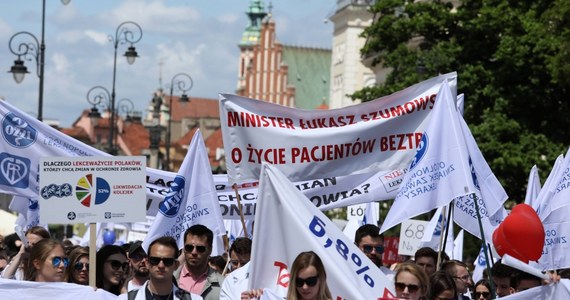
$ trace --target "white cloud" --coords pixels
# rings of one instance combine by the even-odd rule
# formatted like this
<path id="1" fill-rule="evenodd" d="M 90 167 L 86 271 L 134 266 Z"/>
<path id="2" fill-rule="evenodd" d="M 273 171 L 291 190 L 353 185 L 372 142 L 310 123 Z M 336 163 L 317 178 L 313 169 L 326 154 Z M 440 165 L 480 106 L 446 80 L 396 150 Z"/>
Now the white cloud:
<path id="1" fill-rule="evenodd" d="M 52 60 L 54 63 L 54 68 L 56 73 L 63 74 L 67 73 L 69 67 L 69 63 L 65 56 L 64 55 L 60 53 L 55 53 L 57 54 L 52 55 Z"/>
<path id="2" fill-rule="evenodd" d="M 85 35 L 97 43 L 97 44 L 102 45 L 106 44 L 109 42 L 108 38 L 108 34 L 91 30 L 88 30 L 84 31 L 84 33 Z"/>
<path id="3" fill-rule="evenodd" d="M 223 23 L 233 24 L 234 23 L 237 21 L 238 21 L 239 17 L 237 14 L 229 13 L 231 14 L 225 14 L 221 15 L 216 18 L 218 22 Z"/>

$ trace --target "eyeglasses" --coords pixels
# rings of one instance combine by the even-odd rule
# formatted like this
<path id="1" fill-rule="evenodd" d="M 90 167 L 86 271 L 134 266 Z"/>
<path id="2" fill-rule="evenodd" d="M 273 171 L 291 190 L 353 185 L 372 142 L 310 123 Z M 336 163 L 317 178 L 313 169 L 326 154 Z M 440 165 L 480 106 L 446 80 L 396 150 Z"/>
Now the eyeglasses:
<path id="1" fill-rule="evenodd" d="M 89 263 L 84 263 L 78 262 L 74 264 L 74 269 L 78 271 L 82 271 L 85 267 L 86 270 L 89 270 Z"/>
<path id="2" fill-rule="evenodd" d="M 398 292 L 402 292 L 407 288 L 409 293 L 414 294 L 412 293 L 416 293 L 419 289 L 419 287 L 418 285 L 410 284 L 406 284 L 398 282 L 396 282 L 395 285 L 395 287 Z"/>
<path id="3" fill-rule="evenodd" d="M 462 280 L 463 281 L 468 282 L 470 278 L 470 277 L 469 273 L 468 275 L 460 276 L 462 277 L 454 276 L 453 278 Z"/>
<path id="4" fill-rule="evenodd" d="M 147 255 L 139 252 L 140 253 L 134 253 L 129 256 L 129 258 L 135 262 L 139 262 L 143 260 L 148 258 Z"/>
<path id="5" fill-rule="evenodd" d="M 197 246 L 189 244 L 188 244 L 184 246 L 185 252 L 191 253 L 196 247 L 197 252 L 202 253 L 206 252 L 207 248 L 206 246 Z"/>
<path id="6" fill-rule="evenodd" d="M 310 287 L 312 287 L 316 285 L 318 281 L 318 276 L 312 276 L 314 277 L 309 277 L 304 279 L 299 277 L 295 279 L 295 281 L 296 287 L 300 288 L 304 286 L 305 284 Z"/>
<path id="7" fill-rule="evenodd" d="M 373 253 L 372 252 L 374 249 L 376 253 L 382 253 L 384 252 L 384 248 L 385 247 L 381 246 L 363 245 L 362 248 L 363 252 L 367 254 Z"/>
<path id="8" fill-rule="evenodd" d="M 66 267 L 67 267 L 69 262 L 68 258 L 64 258 L 57 256 L 59 257 L 54 257 L 52 260 L 52 264 L 54 267 L 58 267 L 62 262 L 65 268 Z"/>
<path id="9" fill-rule="evenodd" d="M 490 294 L 490 292 L 474 292 L 474 299 L 479 299 L 482 295 L 485 299 L 489 298 Z"/>
<path id="10" fill-rule="evenodd" d="M 166 267 L 168 267 L 172 266 L 175 262 L 176 259 L 174 258 L 170 258 L 158 257 L 150 256 L 148 257 L 149 261 L 150 265 L 151 265 L 155 266 L 160 264 L 161 260 L 163 262 Z"/>
<path id="11" fill-rule="evenodd" d="M 113 270 L 118 271 L 121 267 L 124 272 L 127 269 L 128 265 L 128 263 L 126 262 L 122 262 L 118 260 L 107 260 L 107 262 L 109 262 Z"/>

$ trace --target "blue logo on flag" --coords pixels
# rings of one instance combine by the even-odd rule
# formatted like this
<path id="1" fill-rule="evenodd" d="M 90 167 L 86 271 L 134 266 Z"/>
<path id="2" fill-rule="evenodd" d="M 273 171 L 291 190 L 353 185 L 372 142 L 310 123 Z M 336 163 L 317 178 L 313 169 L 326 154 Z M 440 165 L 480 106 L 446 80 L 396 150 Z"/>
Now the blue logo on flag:
<path id="1" fill-rule="evenodd" d="M 429 145 L 429 140 L 427 134 L 424 132 L 422 136 L 421 140 L 416 153 L 410 165 L 409 170 L 412 170 L 421 160 L 424 157 Z"/>
<path id="2" fill-rule="evenodd" d="M 474 170 L 474 165 L 473 165 L 471 157 L 469 155 L 469 164 L 471 172 L 473 183 L 475 187 L 479 190 L 481 190 L 480 189 L 479 185 L 478 180 L 475 169 Z"/>
<path id="3" fill-rule="evenodd" d="M 28 198 L 29 202 L 29 210 L 37 210 L 39 208 L 39 204 L 37 200 L 29 199 Z"/>
<path id="4" fill-rule="evenodd" d="M 185 195 L 184 186 L 185 188 L 185 177 L 177 175 L 174 180 L 171 186 L 169 191 L 163 201 L 159 205 L 159 212 L 168 217 L 174 217 L 177 215 Z"/>
<path id="5" fill-rule="evenodd" d="M 8 143 L 17 148 L 25 148 L 31 145 L 36 141 L 37 135 L 37 131 L 29 124 L 25 120 L 18 116 L 13 113 L 8 113 L 2 121 L 2 133 L 4 138 Z"/>
<path id="6" fill-rule="evenodd" d="M 0 185 L 4 185 L 14 187 L 26 189 L 29 184 L 29 178 L 31 161 L 27 158 L 18 156 L 3 152 L 4 153 L 0 153 Z"/>

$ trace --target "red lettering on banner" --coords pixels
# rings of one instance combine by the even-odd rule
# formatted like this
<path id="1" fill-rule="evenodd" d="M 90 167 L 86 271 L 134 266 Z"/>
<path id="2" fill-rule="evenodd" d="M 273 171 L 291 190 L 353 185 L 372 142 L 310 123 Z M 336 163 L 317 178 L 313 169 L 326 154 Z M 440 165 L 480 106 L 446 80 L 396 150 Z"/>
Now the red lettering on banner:
<path id="1" fill-rule="evenodd" d="M 228 127 L 274 127 L 291 129 L 295 129 L 292 118 L 277 117 L 271 116 L 262 116 L 257 114 L 245 112 L 234 112 L 228 111 Z"/>
<path id="2" fill-rule="evenodd" d="M 299 127 L 305 130 L 309 129 L 328 128 L 332 128 L 341 127 L 353 124 L 356 124 L 354 115 L 345 115 L 347 116 L 327 117 L 323 118 L 311 119 L 306 120 L 302 119 L 299 120 Z"/>
<path id="3" fill-rule="evenodd" d="M 384 175 L 384 178 L 390 180 L 388 179 L 393 179 L 401 176 L 405 174 L 402 170 L 396 170 L 388 174 Z"/>
<path id="4" fill-rule="evenodd" d="M 361 141 L 358 137 L 355 142 L 340 144 L 332 144 L 316 146 L 309 148 L 305 147 L 299 148 L 291 148 L 292 163 L 303 163 L 312 162 L 329 161 L 357 156 L 368 153 L 372 153 L 375 145 L 375 139 Z"/>
<path id="5" fill-rule="evenodd" d="M 406 133 L 404 134 L 398 134 L 386 136 L 380 138 L 380 151 L 394 151 L 403 150 L 416 149 L 421 141 L 422 133 Z"/>
<path id="6" fill-rule="evenodd" d="M 277 282 L 277 284 L 284 287 L 284 288 L 288 288 L 290 275 L 288 272 L 286 264 L 275 260 L 274 265 L 275 266 L 279 267 L 278 277 Z"/>
<path id="7" fill-rule="evenodd" d="M 418 99 L 414 99 L 405 103 L 402 105 L 397 105 L 378 111 L 371 112 L 367 114 L 363 114 L 360 116 L 363 121 L 370 121 L 384 119 L 388 119 L 401 116 L 428 109 L 432 109 L 435 102 L 436 94 L 432 94 Z"/>

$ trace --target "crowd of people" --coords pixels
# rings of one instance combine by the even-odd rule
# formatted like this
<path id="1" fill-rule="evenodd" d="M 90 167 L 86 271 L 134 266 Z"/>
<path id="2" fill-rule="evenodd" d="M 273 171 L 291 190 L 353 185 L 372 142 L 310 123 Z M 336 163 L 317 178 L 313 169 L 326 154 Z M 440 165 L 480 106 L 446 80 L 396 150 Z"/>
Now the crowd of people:
<path id="1" fill-rule="evenodd" d="M 203 225 L 193 225 L 187 229 L 184 235 L 184 247 L 180 250 L 172 237 L 161 237 L 149 243 L 148 249 L 143 249 L 142 242 L 138 241 L 120 246 L 114 245 L 105 245 L 96 252 L 96 287 L 117 295 L 119 299 L 138 300 L 151 299 L 155 300 L 194 299 L 217 300 L 258 299 L 267 290 L 262 287 L 250 290 L 248 286 L 252 242 L 249 238 L 241 237 L 233 241 L 226 256 L 212 256 L 213 232 Z M 382 262 L 384 240 L 377 226 L 368 224 L 360 227 L 355 233 L 354 244 L 392 281 L 397 299 L 432 300 L 492 299 L 493 295 L 502 297 L 545 284 L 544 280 L 497 262 L 493 264 L 490 279 L 484 271 L 484 278 L 474 284 L 468 265 L 461 261 L 448 259 L 445 255 L 427 247 L 417 250 L 413 259 L 398 264 L 392 269 L 385 267 Z M 9 236 L 0 240 L 0 273 L 2 278 L 40 282 L 66 282 L 81 285 L 89 285 L 89 249 L 53 239 L 44 227 L 32 227 L 26 233 L 24 241 Z M 311 250 L 299 254 L 289 268 L 289 283 L 286 300 L 332 300 L 333 296 L 328 286 L 325 266 L 318 255 Z M 560 270 L 560 277 L 568 278 L 568 270 Z"/>

